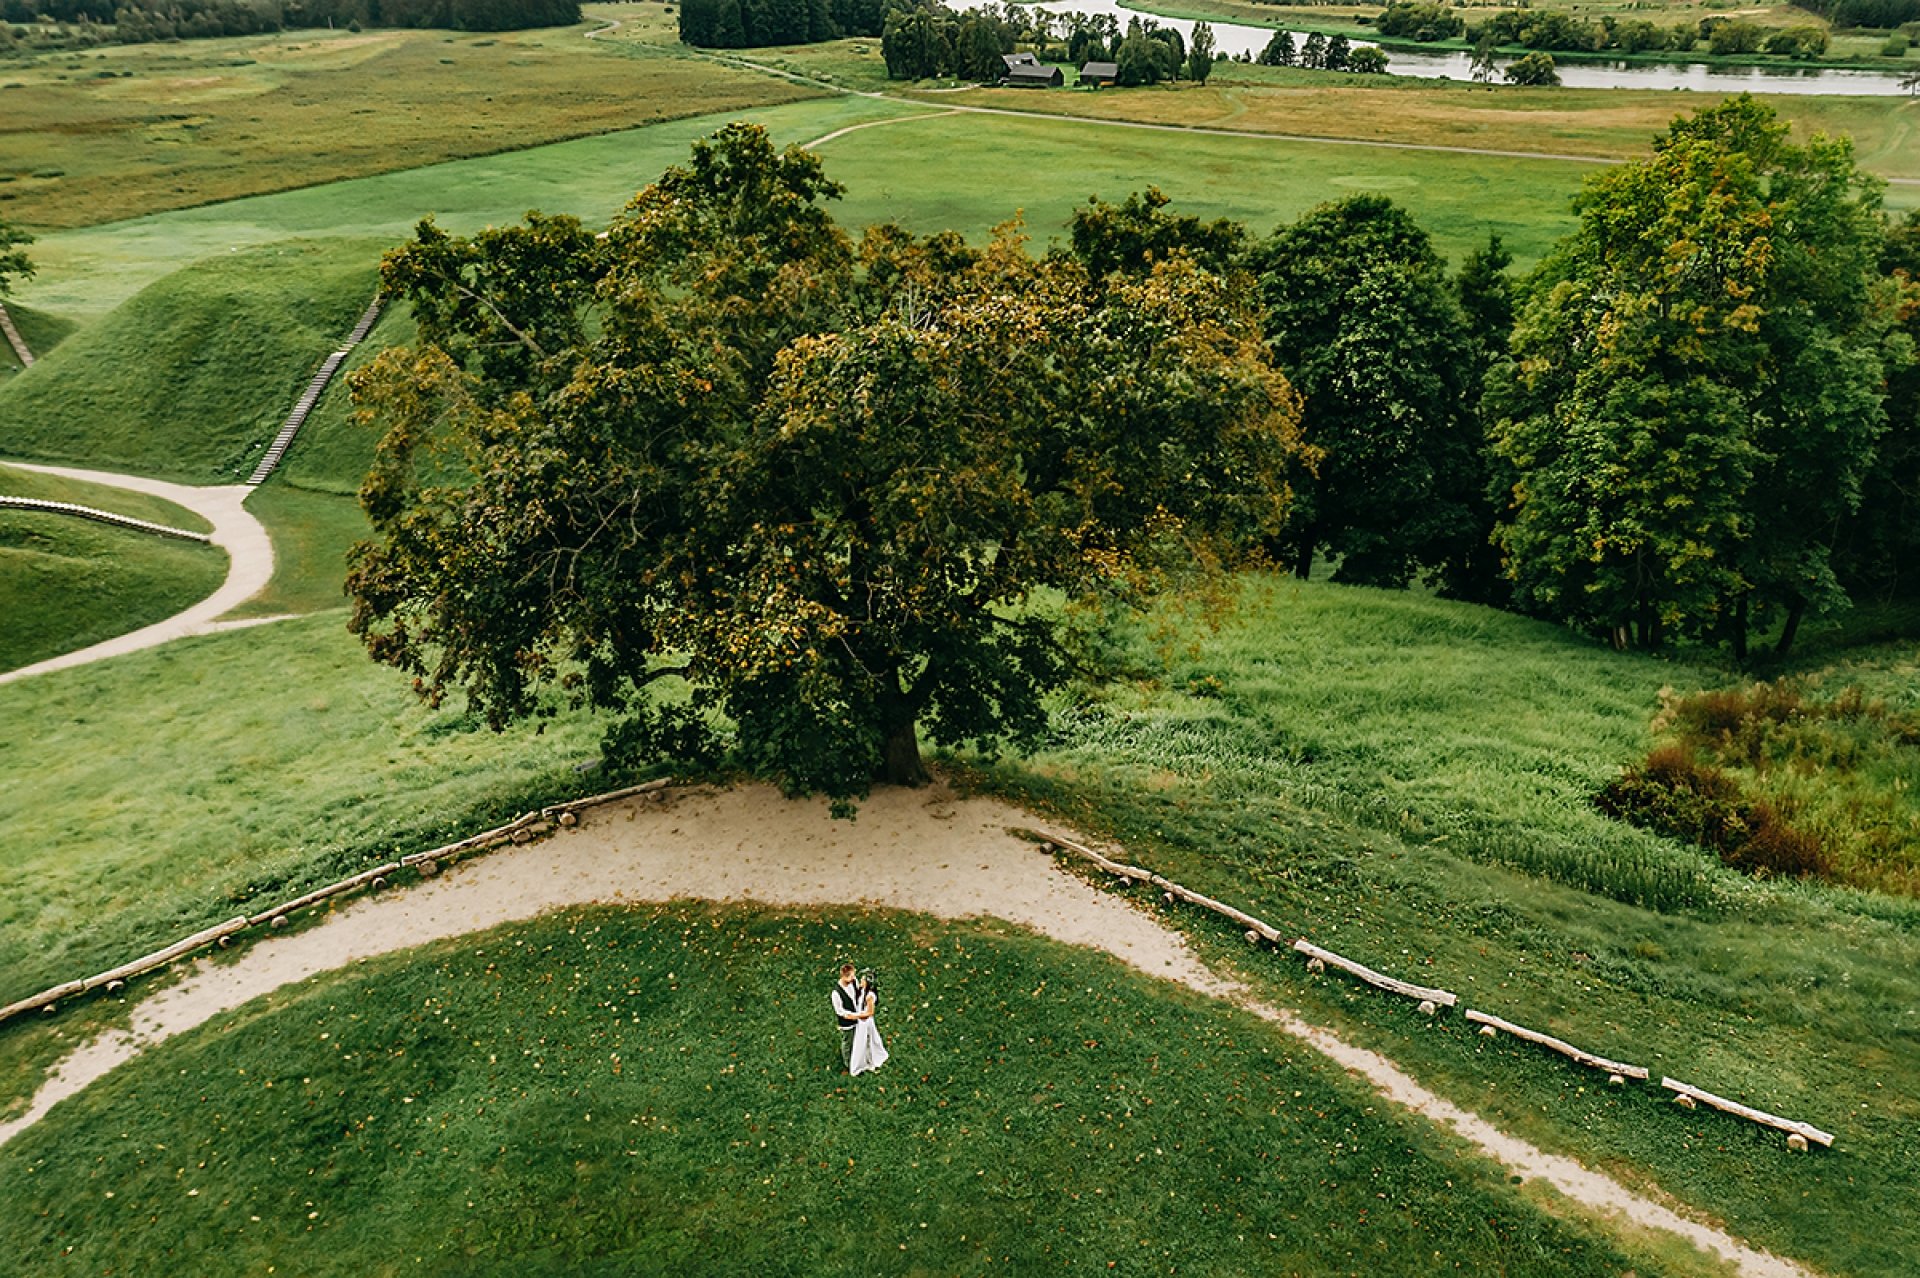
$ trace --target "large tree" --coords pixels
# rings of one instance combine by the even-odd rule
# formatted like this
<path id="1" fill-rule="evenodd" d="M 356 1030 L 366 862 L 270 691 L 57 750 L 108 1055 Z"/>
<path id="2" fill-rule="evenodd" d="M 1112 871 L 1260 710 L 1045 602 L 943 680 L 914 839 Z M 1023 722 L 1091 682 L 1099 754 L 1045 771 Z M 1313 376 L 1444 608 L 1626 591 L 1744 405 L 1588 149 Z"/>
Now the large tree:
<path id="1" fill-rule="evenodd" d="M 1521 601 L 1615 638 L 1654 647 L 1675 631 L 1724 639 L 1742 656 L 1751 628 L 1779 623 L 1784 648 L 1805 611 L 1826 611 L 1845 601 L 1830 562 L 1836 527 L 1857 502 L 1882 426 L 1890 302 L 1875 260 L 1882 245 L 1878 185 L 1857 171 L 1849 142 L 1820 137 L 1796 146 L 1770 108 L 1745 97 L 1676 120 L 1649 157 L 1592 178 L 1576 204 L 1581 224 L 1541 266 L 1516 327 L 1510 365 L 1492 378 L 1501 414 L 1494 445 L 1517 475 L 1503 538 Z"/>
<path id="2" fill-rule="evenodd" d="M 850 243 L 821 205 L 839 193 L 809 152 L 776 152 L 760 128 L 733 125 L 639 194 L 601 240 L 567 219 L 544 219 L 458 241 L 427 227 L 385 264 L 387 287 L 414 300 L 423 346 L 389 353 L 356 379 L 356 395 L 387 430 L 362 498 L 379 536 L 355 552 L 353 625 L 377 658 L 413 672 L 428 697 L 463 688 L 494 723 L 537 712 L 555 687 L 619 713 L 613 755 L 730 756 L 792 791 L 857 796 L 877 777 L 910 783 L 921 775 L 917 729 L 941 744 L 1028 744 L 1043 728 L 1042 696 L 1068 673 L 1060 600 L 1125 599 L 1196 564 L 1224 563 L 1280 530 L 1296 436 L 1293 394 L 1265 355 L 1256 319 L 1185 255 L 1099 287 L 1065 254 L 1035 260 L 1011 228 L 976 252 L 952 235 L 922 240 L 889 226 Z"/>
<path id="3" fill-rule="evenodd" d="M 1252 254 L 1272 352 L 1304 398 L 1303 434 L 1321 454 L 1314 474 L 1298 482 L 1298 509 L 1289 529 L 1285 553 L 1298 576 L 1309 576 L 1316 554 L 1336 557 L 1336 581 L 1401 587 L 1423 572 L 1443 573 L 1483 541 L 1481 442 L 1469 392 L 1474 340 L 1438 253 L 1408 213 L 1380 195 L 1360 195 L 1314 209 L 1255 248 Z"/>

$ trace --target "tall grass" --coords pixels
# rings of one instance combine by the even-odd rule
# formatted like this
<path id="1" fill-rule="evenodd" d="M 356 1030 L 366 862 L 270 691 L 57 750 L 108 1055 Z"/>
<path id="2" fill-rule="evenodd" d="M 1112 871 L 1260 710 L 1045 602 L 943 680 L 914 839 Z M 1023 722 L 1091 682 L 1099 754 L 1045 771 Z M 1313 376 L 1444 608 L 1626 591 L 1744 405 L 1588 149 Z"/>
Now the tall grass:
<path id="1" fill-rule="evenodd" d="M 1392 974 L 1457 991 L 1466 1003 L 1771 1110 L 1806 1118 L 1841 1134 L 1832 1153 L 1796 1159 L 1773 1134 L 1723 1116 L 1677 1112 L 1654 1092 L 1609 1093 L 1586 1071 L 1521 1044 L 1490 1044 L 1454 1021 L 1429 1022 L 1396 999 L 1307 974 L 1283 957 L 1252 959 L 1236 931 L 1177 912 L 1200 944 L 1259 988 L 1381 1049 L 1447 1095 L 1542 1143 L 1666 1191 L 1745 1236 L 1836 1274 L 1901 1274 L 1920 1251 L 1920 1222 L 1903 1209 L 1913 1187 L 1908 1135 L 1920 1114 L 1920 903 L 1793 881 L 1755 882 L 1699 850 L 1606 819 L 1590 796 L 1648 750 L 1663 687 L 1687 693 L 1721 682 L 1720 672 L 1609 652 L 1546 625 L 1416 595 L 1262 578 L 1215 633 L 1178 623 L 1164 646 L 1142 625 L 1125 648 L 1134 677 L 1062 707 L 1058 737 L 1033 760 L 968 764 L 981 783 L 1119 840 L 1140 863 Z"/>

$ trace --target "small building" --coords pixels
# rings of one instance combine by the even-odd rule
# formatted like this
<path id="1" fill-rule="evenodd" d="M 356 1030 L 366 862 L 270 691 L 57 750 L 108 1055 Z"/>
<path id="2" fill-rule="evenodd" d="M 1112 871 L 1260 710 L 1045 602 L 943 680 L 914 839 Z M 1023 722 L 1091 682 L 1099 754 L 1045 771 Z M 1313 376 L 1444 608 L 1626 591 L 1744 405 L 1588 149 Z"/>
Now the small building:
<path id="1" fill-rule="evenodd" d="M 1064 85 L 1064 76 L 1059 68 L 1042 65 L 1037 62 L 1009 65 L 1007 74 L 1000 82 L 1002 86 L 1017 87 L 1056 88 Z"/>
<path id="2" fill-rule="evenodd" d="M 1078 84 L 1098 87 L 1117 83 L 1117 63 L 1109 61 L 1090 61 L 1081 67 L 1078 76 Z"/>

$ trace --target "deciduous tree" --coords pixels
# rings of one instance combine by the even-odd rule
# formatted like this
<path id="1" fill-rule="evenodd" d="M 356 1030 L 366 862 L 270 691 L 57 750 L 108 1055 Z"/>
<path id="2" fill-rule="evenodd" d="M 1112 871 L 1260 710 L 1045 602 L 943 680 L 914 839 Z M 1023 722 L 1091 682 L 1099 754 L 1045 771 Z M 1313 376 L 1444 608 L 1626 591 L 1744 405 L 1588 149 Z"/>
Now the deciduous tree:
<path id="1" fill-rule="evenodd" d="M 854 247 L 821 207 L 839 192 L 806 151 L 776 152 L 760 128 L 732 125 L 636 197 L 601 241 L 548 218 L 465 242 L 424 236 L 391 257 L 385 277 L 421 309 L 421 348 L 387 353 L 356 380 L 356 395 L 386 432 L 362 497 L 378 537 L 355 552 L 352 625 L 376 658 L 412 672 L 429 698 L 462 688 L 495 724 L 539 711 L 552 688 L 618 713 L 610 756 L 718 754 L 793 791 L 855 797 L 877 778 L 912 782 L 922 774 L 917 735 L 989 749 L 1033 742 L 1045 724 L 1041 697 L 1065 677 L 1071 650 L 1057 600 L 1121 599 L 1278 534 L 1287 508 L 1286 474 L 1299 450 L 1293 392 L 1266 356 L 1255 315 L 1184 255 L 1098 286 L 1065 254 L 1034 260 L 1010 227 L 984 248 L 877 227 Z M 577 261 L 579 281 L 551 299 L 549 254 Z M 526 358 L 493 364 L 486 351 L 502 341 L 521 345 Z M 680 685 L 684 697 L 656 697 L 652 685 Z"/>
<path id="2" fill-rule="evenodd" d="M 1317 208 L 1257 247 L 1253 254 L 1271 350 L 1304 399 L 1303 434 L 1323 454 L 1314 474 L 1296 484 L 1298 507 L 1288 534 L 1287 557 L 1298 576 L 1308 576 L 1317 553 L 1338 557 L 1335 580 L 1376 585 L 1403 586 L 1423 571 L 1442 572 L 1480 533 L 1480 444 L 1468 397 L 1473 343 L 1440 258 L 1411 216 L 1383 196 L 1361 195 Z"/>
<path id="3" fill-rule="evenodd" d="M 1830 554 L 1838 524 L 1855 506 L 1881 430 L 1890 306 L 1875 260 L 1882 244 L 1877 185 L 1857 171 L 1849 143 L 1820 137 L 1796 146 L 1770 108 L 1744 97 L 1675 121 L 1650 157 L 1592 178 L 1576 205 L 1581 224 L 1542 265 L 1514 333 L 1512 366 L 1496 373 L 1496 448 L 1517 470 L 1512 516 L 1502 533 L 1521 600 L 1625 642 L 1654 646 L 1675 632 L 1723 638 L 1742 656 L 1751 627 L 1780 622 L 1782 646 L 1790 645 L 1800 617 L 1844 604 Z"/>

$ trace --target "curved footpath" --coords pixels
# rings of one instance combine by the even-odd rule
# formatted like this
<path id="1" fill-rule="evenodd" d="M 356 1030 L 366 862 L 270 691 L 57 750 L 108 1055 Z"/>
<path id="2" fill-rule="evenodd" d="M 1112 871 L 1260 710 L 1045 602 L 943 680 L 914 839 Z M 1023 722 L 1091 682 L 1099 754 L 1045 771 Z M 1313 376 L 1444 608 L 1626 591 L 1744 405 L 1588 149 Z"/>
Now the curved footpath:
<path id="1" fill-rule="evenodd" d="M 575 905 L 698 898 L 773 906 L 873 905 L 955 918 L 998 917 L 1064 942 L 1107 952 L 1151 975 L 1238 1004 L 1309 1044 L 1396 1102 L 1439 1124 L 1520 1177 L 1542 1179 L 1565 1196 L 1606 1216 L 1675 1234 L 1754 1277 L 1807 1278 L 1808 1270 L 1679 1213 L 1567 1158 L 1542 1151 L 1424 1088 L 1387 1059 L 1259 999 L 1201 964 L 1182 937 L 1133 905 L 1059 869 L 1051 856 L 1009 833 L 1009 827 L 1050 825 L 1005 804 L 983 799 L 956 800 L 943 789 L 880 791 L 864 804 L 857 821 L 832 821 L 823 802 L 790 803 L 766 786 L 671 790 L 582 812 L 580 826 L 526 846 L 505 848 L 415 887 L 354 901 L 308 929 L 259 941 L 231 962 L 197 961 L 180 981 L 135 1003 L 130 1030 L 111 1032 L 75 1050 L 53 1070 L 22 1116 L 0 1125 L 0 1145 L 34 1124 L 53 1107 L 142 1052 L 281 987 L 365 959 Z"/>
<path id="2" fill-rule="evenodd" d="M 195 512 L 212 524 L 211 543 L 228 553 L 229 567 L 225 581 L 212 595 L 165 620 L 91 646 L 0 674 L 0 684 L 144 649 L 181 638 L 248 626 L 279 619 L 272 617 L 223 622 L 215 620 L 260 592 L 270 581 L 274 564 L 272 544 L 264 527 L 242 504 L 253 489 L 245 485 L 195 487 L 124 474 L 8 461 L 10 467 L 158 496 Z"/>

